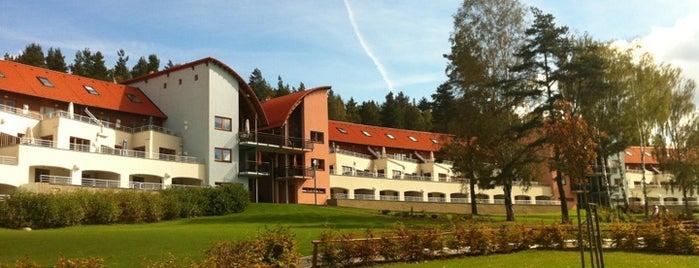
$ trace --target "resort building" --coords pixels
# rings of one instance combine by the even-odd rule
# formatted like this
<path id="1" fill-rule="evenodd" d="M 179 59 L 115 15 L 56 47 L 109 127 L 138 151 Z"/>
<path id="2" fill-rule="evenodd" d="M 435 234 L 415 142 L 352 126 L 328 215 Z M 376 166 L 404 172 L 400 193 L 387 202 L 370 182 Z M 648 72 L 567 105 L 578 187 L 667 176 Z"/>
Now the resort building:
<path id="1" fill-rule="evenodd" d="M 229 183 L 241 183 L 250 190 L 252 202 L 324 204 L 329 200 L 366 200 L 396 202 L 502 204 L 505 199 L 501 188 L 476 190 L 476 196 L 470 196 L 468 180 L 453 171 L 451 162 L 439 153 L 450 137 L 442 134 L 373 126 L 328 120 L 327 97 L 330 86 L 322 86 L 263 101 L 259 100 L 245 80 L 230 67 L 214 58 L 205 58 L 117 84 L 44 69 L 8 61 L 0 61 L 0 196 L 19 188 L 40 191 L 107 188 L 120 189 L 155 190 L 171 187 L 206 187 Z M 645 173 L 638 172 L 640 149 L 632 147 L 609 163 L 615 200 L 626 197 L 633 202 L 642 202 L 639 190 L 641 173 L 647 175 L 650 201 L 666 205 L 678 203 L 677 194 L 662 188 L 667 180 L 649 151 Z M 516 183 L 511 197 L 517 205 L 560 205 L 553 177 L 542 177 L 527 187 Z M 566 188 L 566 198 L 574 204 L 574 195 Z"/>

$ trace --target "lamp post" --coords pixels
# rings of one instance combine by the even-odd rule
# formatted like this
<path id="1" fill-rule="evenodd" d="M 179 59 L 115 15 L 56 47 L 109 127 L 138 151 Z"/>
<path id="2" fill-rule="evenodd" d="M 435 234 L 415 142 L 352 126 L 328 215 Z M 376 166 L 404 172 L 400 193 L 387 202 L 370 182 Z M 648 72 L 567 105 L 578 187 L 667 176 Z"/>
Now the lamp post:
<path id="1" fill-rule="evenodd" d="M 316 159 L 312 159 L 313 180 L 314 184 L 314 205 L 317 205 L 317 189 L 316 172 Z"/>

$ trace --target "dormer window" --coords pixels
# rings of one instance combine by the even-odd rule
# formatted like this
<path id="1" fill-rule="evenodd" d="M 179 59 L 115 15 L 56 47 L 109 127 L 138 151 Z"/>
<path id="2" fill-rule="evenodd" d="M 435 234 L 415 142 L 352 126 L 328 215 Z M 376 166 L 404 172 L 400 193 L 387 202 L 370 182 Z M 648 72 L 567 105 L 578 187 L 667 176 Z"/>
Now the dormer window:
<path id="1" fill-rule="evenodd" d="M 141 101 L 136 95 L 129 93 L 126 94 L 126 95 L 129 100 L 134 103 L 141 103 Z"/>
<path id="2" fill-rule="evenodd" d="M 47 87 L 54 87 L 54 86 L 48 78 L 42 77 L 37 76 L 37 78 L 41 83 L 43 85 Z"/>
<path id="3" fill-rule="evenodd" d="M 408 137 L 411 141 L 416 142 L 418 141 L 415 137 L 411 136 L 408 136 Z"/>
<path id="4" fill-rule="evenodd" d="M 88 91 L 90 94 L 95 95 L 100 95 L 98 91 L 96 90 L 91 86 L 87 85 L 83 85 L 83 86 L 87 92 Z"/>
<path id="5" fill-rule="evenodd" d="M 335 128 L 341 133 L 343 134 L 347 134 L 349 132 L 343 128 L 339 127 Z"/>
<path id="6" fill-rule="evenodd" d="M 395 138 L 392 134 L 386 133 L 384 134 L 390 139 L 395 140 Z"/>
<path id="7" fill-rule="evenodd" d="M 364 130 L 360 131 L 366 136 L 369 137 L 373 136 L 368 132 Z"/>

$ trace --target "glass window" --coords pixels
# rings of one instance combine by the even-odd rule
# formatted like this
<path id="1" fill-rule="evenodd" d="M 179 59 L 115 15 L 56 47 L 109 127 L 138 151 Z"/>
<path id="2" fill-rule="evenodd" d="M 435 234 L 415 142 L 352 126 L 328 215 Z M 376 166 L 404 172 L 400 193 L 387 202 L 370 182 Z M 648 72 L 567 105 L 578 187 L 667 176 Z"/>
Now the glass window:
<path id="1" fill-rule="evenodd" d="M 316 170 L 325 170 L 325 160 L 323 159 L 319 159 L 313 158 L 311 163 L 316 165 L 315 166 Z"/>
<path id="2" fill-rule="evenodd" d="M 340 133 L 345 134 L 346 134 L 349 132 L 343 128 L 339 127 L 337 127 L 337 129 Z"/>
<path id="3" fill-rule="evenodd" d="M 43 85 L 47 87 L 54 87 L 54 86 L 48 78 L 42 77 L 37 77 L 37 78 L 42 84 Z"/>
<path id="4" fill-rule="evenodd" d="M 230 118 L 215 116 L 215 129 L 220 130 L 231 131 L 232 127 L 231 125 L 232 119 Z"/>
<path id="5" fill-rule="evenodd" d="M 311 131 L 311 139 L 313 142 L 323 144 L 324 142 L 324 134 L 323 132 Z"/>
<path id="6" fill-rule="evenodd" d="M 129 99 L 131 102 L 136 103 L 141 103 L 141 101 L 136 95 L 129 93 L 126 94 L 126 95 Z"/>
<path id="7" fill-rule="evenodd" d="M 4 78 L 5 76 L 1 71 L 0 74 L 0 78 Z"/>
<path id="8" fill-rule="evenodd" d="M 409 139 L 414 142 L 417 142 L 417 139 L 416 138 L 412 136 L 408 136 Z"/>
<path id="9" fill-rule="evenodd" d="M 390 139 L 394 140 L 395 138 L 392 134 L 386 133 L 385 135 Z"/>
<path id="10" fill-rule="evenodd" d="M 430 139 L 434 144 L 438 144 L 440 142 L 436 139 L 432 138 Z"/>
<path id="11" fill-rule="evenodd" d="M 97 91 L 91 86 L 87 85 L 83 85 L 83 86 L 90 94 L 95 95 L 100 95 L 98 91 Z"/>
<path id="12" fill-rule="evenodd" d="M 215 161 L 220 162 L 231 162 L 231 149 L 223 148 L 215 148 Z"/>
<path id="13" fill-rule="evenodd" d="M 364 130 L 361 131 L 365 136 L 370 137 L 371 137 L 371 134 L 368 132 Z"/>

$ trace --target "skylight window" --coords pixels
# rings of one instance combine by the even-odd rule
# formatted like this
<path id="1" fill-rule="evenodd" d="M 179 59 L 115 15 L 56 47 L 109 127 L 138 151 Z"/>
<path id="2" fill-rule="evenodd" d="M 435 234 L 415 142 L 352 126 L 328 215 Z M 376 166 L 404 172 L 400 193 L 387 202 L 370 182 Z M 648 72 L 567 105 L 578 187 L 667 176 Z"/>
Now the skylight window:
<path id="1" fill-rule="evenodd" d="M 339 127 L 335 128 L 341 133 L 343 134 L 347 134 L 349 132 L 343 128 Z"/>
<path id="2" fill-rule="evenodd" d="M 434 144 L 438 144 L 440 142 L 436 139 L 432 138 L 430 139 Z"/>
<path id="3" fill-rule="evenodd" d="M 37 78 L 42 84 L 43 85 L 47 87 L 54 87 L 54 86 L 48 78 L 42 77 L 37 76 Z"/>
<path id="4" fill-rule="evenodd" d="M 392 134 L 386 133 L 385 134 L 389 139 L 393 139 L 394 141 L 395 138 Z"/>
<path id="5" fill-rule="evenodd" d="M 100 93 L 91 86 L 87 85 L 83 85 L 83 86 L 90 94 L 95 95 L 100 95 Z"/>
<path id="6" fill-rule="evenodd" d="M 0 78 L 4 78 L 5 76 L 1 71 L 0 74 Z"/>
<path id="7" fill-rule="evenodd" d="M 416 142 L 418 141 L 415 137 L 411 136 L 408 136 L 408 137 L 411 141 Z"/>
<path id="8" fill-rule="evenodd" d="M 368 132 L 364 130 L 360 131 L 366 136 L 369 137 L 373 136 Z"/>
<path id="9" fill-rule="evenodd" d="M 141 103 L 141 101 L 136 95 L 129 93 L 126 94 L 126 95 L 129 99 L 132 102 L 137 103 Z"/>
<path id="10" fill-rule="evenodd" d="M 625 151 L 625 152 L 628 156 L 632 156 L 632 153 L 628 151 Z"/>

